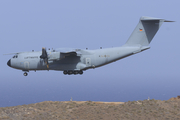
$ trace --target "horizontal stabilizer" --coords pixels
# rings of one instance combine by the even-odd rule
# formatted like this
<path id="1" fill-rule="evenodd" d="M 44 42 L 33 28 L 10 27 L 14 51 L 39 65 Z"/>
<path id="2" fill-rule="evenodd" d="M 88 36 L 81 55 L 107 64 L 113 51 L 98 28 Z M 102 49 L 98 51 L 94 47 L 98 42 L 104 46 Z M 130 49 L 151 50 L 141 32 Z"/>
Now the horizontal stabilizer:
<path id="1" fill-rule="evenodd" d="M 163 22 L 174 22 L 176 21 L 172 21 L 166 20 Z"/>
<path id="2" fill-rule="evenodd" d="M 165 20 L 161 18 L 156 18 L 144 16 L 143 16 L 139 19 L 142 20 L 164 20 L 164 22 L 174 22 L 176 21 Z"/>

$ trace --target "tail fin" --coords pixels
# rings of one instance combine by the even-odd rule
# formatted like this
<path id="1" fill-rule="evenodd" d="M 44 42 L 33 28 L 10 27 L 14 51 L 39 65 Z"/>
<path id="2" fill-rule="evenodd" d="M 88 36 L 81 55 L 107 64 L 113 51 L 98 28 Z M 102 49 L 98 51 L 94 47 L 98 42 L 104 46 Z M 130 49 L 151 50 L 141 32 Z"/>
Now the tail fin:
<path id="1" fill-rule="evenodd" d="M 148 17 L 143 17 L 145 16 L 141 17 L 139 22 L 135 29 L 128 40 L 125 45 L 128 46 L 133 46 L 137 45 L 144 46 L 148 46 L 159 29 L 163 22 L 174 22 L 172 21 L 167 21 L 163 19 Z"/>

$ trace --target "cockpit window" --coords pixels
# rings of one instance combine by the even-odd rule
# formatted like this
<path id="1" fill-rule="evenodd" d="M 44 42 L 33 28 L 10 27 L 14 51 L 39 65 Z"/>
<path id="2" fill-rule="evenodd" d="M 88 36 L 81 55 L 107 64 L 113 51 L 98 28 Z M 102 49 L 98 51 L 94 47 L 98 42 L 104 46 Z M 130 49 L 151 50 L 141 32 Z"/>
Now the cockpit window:
<path id="1" fill-rule="evenodd" d="M 13 58 L 18 58 L 18 55 L 14 55 L 16 56 L 13 56 Z"/>

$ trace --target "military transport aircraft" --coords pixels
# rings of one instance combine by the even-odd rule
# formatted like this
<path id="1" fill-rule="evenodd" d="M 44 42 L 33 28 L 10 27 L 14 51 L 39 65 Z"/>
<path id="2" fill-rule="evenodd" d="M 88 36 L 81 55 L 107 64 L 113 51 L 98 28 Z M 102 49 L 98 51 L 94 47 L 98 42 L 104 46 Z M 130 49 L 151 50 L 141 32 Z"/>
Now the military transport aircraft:
<path id="1" fill-rule="evenodd" d="M 42 51 L 34 52 L 36 51 L 15 53 L 15 54 L 7 63 L 8 66 L 17 69 L 24 71 L 24 76 L 28 76 L 27 72 L 31 71 L 44 70 L 52 70 L 63 71 L 64 75 L 69 74 L 67 75 L 75 74 L 73 75 L 79 74 L 83 74 L 83 70 L 84 71 L 88 69 L 100 67 L 102 66 L 116 61 L 134 54 L 141 52 L 150 48 L 150 46 L 149 45 L 156 33 L 164 21 L 165 22 L 174 22 L 172 21 L 168 21 L 163 19 L 148 17 L 143 17 L 145 16 L 141 17 L 139 22 L 135 29 L 127 41 L 123 46 L 119 47 L 110 48 L 93 50 L 74 49 L 66 48 L 61 48 L 53 50 L 47 50 L 44 48 L 42 48 Z"/>

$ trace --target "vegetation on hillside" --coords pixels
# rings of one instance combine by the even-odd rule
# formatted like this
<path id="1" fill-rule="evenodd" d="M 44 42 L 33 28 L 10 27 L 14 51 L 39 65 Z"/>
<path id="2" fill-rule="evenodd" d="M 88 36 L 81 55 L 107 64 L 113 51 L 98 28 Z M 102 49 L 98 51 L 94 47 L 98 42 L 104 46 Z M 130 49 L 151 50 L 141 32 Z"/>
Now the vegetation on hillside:
<path id="1" fill-rule="evenodd" d="M 145 120 L 158 119 L 156 120 L 163 119 L 180 119 L 180 96 L 176 97 L 178 98 L 172 98 L 166 101 L 157 100 L 151 99 L 152 100 L 135 101 L 131 101 L 123 103 L 119 102 L 120 103 L 113 102 L 107 103 L 109 102 L 96 102 L 88 101 L 84 102 L 72 101 L 61 102 L 55 101 L 56 102 L 48 101 L 33 104 L 25 105 L 10 107 L 4 107 L 0 108 L 0 120 L 12 120 L 23 120 L 28 120 L 32 119 L 39 120 L 66 120 L 64 119 L 73 120 L 101 120 L 99 119 L 106 120 L 141 120 L 139 119 Z"/>

